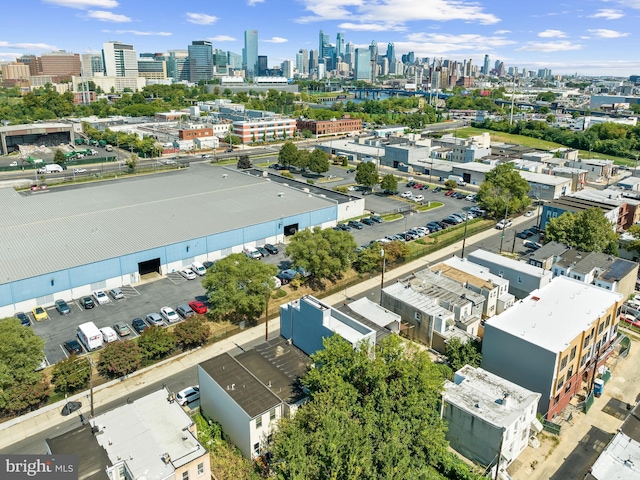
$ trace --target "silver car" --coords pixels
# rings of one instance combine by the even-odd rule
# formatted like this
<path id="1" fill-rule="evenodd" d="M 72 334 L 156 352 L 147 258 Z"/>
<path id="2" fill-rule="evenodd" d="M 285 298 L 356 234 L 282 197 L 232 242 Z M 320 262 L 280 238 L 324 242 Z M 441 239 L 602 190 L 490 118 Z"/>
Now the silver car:
<path id="1" fill-rule="evenodd" d="M 122 299 L 124 298 L 124 294 L 120 288 L 114 288 L 110 290 L 110 295 L 111 295 L 113 299 L 117 300 Z"/>
<path id="2" fill-rule="evenodd" d="M 152 326 L 163 326 L 164 322 L 162 316 L 158 313 L 154 312 L 147 315 L 146 318 L 147 323 Z"/>

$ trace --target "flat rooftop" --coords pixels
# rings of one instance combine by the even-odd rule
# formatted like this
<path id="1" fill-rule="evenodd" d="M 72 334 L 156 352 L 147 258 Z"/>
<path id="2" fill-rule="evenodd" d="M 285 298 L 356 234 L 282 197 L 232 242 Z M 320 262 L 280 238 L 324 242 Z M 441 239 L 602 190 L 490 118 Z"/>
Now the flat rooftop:
<path id="1" fill-rule="evenodd" d="M 3 247 L 0 251 L 0 284 L 45 274 L 155 248 L 187 241 L 310 212 L 323 210 L 321 222 L 337 219 L 337 202 L 231 169 L 196 163 L 188 168 L 166 174 L 150 175 L 99 183 L 53 188 L 47 193 L 16 192 L 12 189 L 0 189 L 0 235 Z"/>
<path id="2" fill-rule="evenodd" d="M 623 432 L 618 432 L 611 441 L 604 449 L 596 461 L 591 468 L 586 479 L 605 480 L 640 480 L 640 443 L 636 440 L 627 436 Z"/>
<path id="3" fill-rule="evenodd" d="M 498 286 L 508 285 L 508 280 L 491 273 L 487 267 L 470 262 L 463 258 L 454 256 L 445 260 L 429 268 L 433 271 L 441 271 L 446 276 L 462 283 L 467 283 L 479 288 L 492 289 Z"/>
<path id="4" fill-rule="evenodd" d="M 577 335 L 595 325 L 597 319 L 610 307 L 623 299 L 624 295 L 562 276 L 555 278 L 541 289 L 535 290 L 525 298 L 515 303 L 513 307 L 486 321 L 486 324 L 520 338 L 547 350 L 556 353 L 564 350 Z"/>
<path id="5" fill-rule="evenodd" d="M 37 122 L 39 123 L 28 124 L 24 124 L 4 126 L 0 126 L 0 133 L 4 133 L 10 135 L 20 133 L 25 133 L 31 131 L 35 131 L 35 132 L 47 129 L 59 129 L 70 130 L 74 127 L 71 123 L 53 122 Z"/>
<path id="6" fill-rule="evenodd" d="M 509 269 L 516 270 L 522 274 L 540 278 L 545 274 L 545 271 L 541 268 L 491 252 L 481 249 L 476 249 L 468 255 L 469 261 L 474 262 L 478 260 L 502 266 Z"/>
<path id="7" fill-rule="evenodd" d="M 445 381 L 444 388 L 444 401 L 488 422 L 497 427 L 509 427 L 519 417 L 535 402 L 536 408 L 541 395 L 500 377 L 481 368 L 475 368 L 467 365 L 454 373 L 454 382 Z M 505 402 L 505 394 L 509 395 Z"/>
<path id="8" fill-rule="evenodd" d="M 92 432 L 92 427 L 88 423 L 66 433 L 45 440 L 52 454 L 74 454 L 78 456 L 78 469 L 77 476 L 78 480 L 111 480 L 106 472 L 107 468 L 112 466 L 106 451 L 103 447 L 98 444 Z"/>

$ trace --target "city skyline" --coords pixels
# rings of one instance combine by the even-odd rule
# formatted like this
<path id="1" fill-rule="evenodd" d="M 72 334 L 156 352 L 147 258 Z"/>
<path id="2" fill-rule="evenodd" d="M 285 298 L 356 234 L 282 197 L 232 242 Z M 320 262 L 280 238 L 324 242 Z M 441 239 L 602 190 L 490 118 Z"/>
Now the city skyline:
<path id="1" fill-rule="evenodd" d="M 482 66 L 485 54 L 510 66 L 530 69 L 549 68 L 555 73 L 569 74 L 626 76 L 640 73 L 640 60 L 636 52 L 635 24 L 640 16 L 640 0 L 579 1 L 571 0 L 559 5 L 548 0 L 541 0 L 533 5 L 513 4 L 508 7 L 486 1 L 476 2 L 464 0 L 387 0 L 383 2 L 368 0 L 301 0 L 297 1 L 245 0 L 224 11 L 209 4 L 197 3 L 183 9 L 163 0 L 155 1 L 153 10 L 143 3 L 128 0 L 26 0 L 20 4 L 12 3 L 3 6 L 6 22 L 0 38 L 0 61 L 12 60 L 25 54 L 39 54 L 60 49 L 80 53 L 100 52 L 103 43 L 114 40 L 133 45 L 138 53 L 186 49 L 195 40 L 211 41 L 213 47 L 242 54 L 245 30 L 258 30 L 258 55 L 268 57 L 269 66 L 279 65 L 284 60 L 294 60 L 299 49 L 318 49 L 318 34 L 321 29 L 335 46 L 338 33 L 344 34 L 344 43 L 353 43 L 355 48 L 367 48 L 374 39 L 380 47 L 380 55 L 385 54 L 387 43 L 394 42 L 396 57 L 412 51 L 417 58 L 473 59 L 474 64 Z"/>

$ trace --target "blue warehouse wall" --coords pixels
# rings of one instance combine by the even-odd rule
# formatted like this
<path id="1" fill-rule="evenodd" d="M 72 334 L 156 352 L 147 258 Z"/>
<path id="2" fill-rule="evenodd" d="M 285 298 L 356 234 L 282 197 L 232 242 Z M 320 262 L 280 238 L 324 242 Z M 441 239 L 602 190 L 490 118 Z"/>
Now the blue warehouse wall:
<path id="1" fill-rule="evenodd" d="M 208 251 L 215 251 L 222 250 L 231 246 L 241 244 L 243 243 L 243 238 L 242 231 L 238 229 L 239 230 L 232 230 L 216 234 L 206 237 L 207 247 Z"/>
<path id="2" fill-rule="evenodd" d="M 93 283 L 99 282 L 106 279 L 116 277 L 121 274 L 120 266 L 120 262 L 118 258 L 114 258 L 91 264 L 85 265 L 69 269 L 70 287 L 77 287 Z M 61 288 L 57 288 L 57 291 L 64 290 Z"/>
<path id="3" fill-rule="evenodd" d="M 121 263 L 122 274 L 127 274 L 139 271 L 138 270 L 138 263 L 154 259 L 155 258 L 160 258 L 161 265 L 167 263 L 165 251 L 167 247 L 160 247 L 153 249 L 139 252 L 123 256 L 120 263 Z"/>
<path id="4" fill-rule="evenodd" d="M 167 262 L 173 262 L 178 261 L 198 255 L 207 253 L 207 241 L 205 237 L 195 239 L 165 246 L 165 253 Z"/>

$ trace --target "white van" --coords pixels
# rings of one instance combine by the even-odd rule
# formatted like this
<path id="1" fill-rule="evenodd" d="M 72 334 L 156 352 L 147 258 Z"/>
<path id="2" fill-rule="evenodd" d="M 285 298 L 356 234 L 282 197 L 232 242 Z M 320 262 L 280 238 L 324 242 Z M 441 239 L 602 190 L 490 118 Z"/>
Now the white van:
<path id="1" fill-rule="evenodd" d="M 203 276 L 206 274 L 206 268 L 201 263 L 197 262 L 193 262 L 190 267 L 192 271 L 198 275 Z"/>
<path id="2" fill-rule="evenodd" d="M 104 343 L 109 343 L 117 340 L 119 338 L 118 337 L 114 329 L 110 327 L 104 327 L 99 330 L 102 334 Z"/>
<path id="3" fill-rule="evenodd" d="M 448 178 L 448 180 L 452 180 L 456 182 L 458 186 L 465 186 L 466 184 L 466 183 L 462 177 L 457 175 L 449 175 Z"/>
<path id="4" fill-rule="evenodd" d="M 79 339 L 86 349 L 88 351 L 96 350 L 103 346 L 103 334 L 96 326 L 93 322 L 86 322 L 78 326 L 77 335 Z"/>

